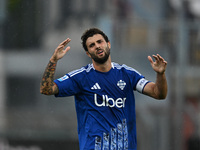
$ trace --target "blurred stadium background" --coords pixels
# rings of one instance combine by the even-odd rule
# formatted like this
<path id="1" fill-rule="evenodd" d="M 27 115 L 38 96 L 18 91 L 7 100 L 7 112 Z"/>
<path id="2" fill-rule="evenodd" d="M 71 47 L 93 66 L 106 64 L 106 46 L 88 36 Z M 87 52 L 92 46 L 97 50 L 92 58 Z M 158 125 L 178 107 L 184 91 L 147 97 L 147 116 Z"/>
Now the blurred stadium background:
<path id="1" fill-rule="evenodd" d="M 200 150 L 200 53 L 200 0 L 155 0 L 151 1 L 147 0 L 50 0 L 46 1 L 36 0 L 0 0 L 0 150 L 78 150 L 78 141 L 75 109 L 73 97 L 56 99 L 54 96 L 45 96 L 40 94 L 39 87 L 43 72 L 54 50 L 61 41 L 68 37 L 72 39 L 70 44 L 71 48 L 70 52 L 58 63 L 58 67 L 56 73 L 56 79 L 68 72 L 81 67 L 90 62 L 85 53 L 81 45 L 80 37 L 85 29 L 92 27 L 98 27 L 105 31 L 111 41 L 112 47 L 111 54 L 113 62 L 124 63 L 136 69 L 150 80 L 155 81 L 155 75 L 147 59 L 148 55 L 159 53 L 168 61 L 167 76 L 169 87 L 169 93 L 166 101 L 157 101 L 137 93 L 136 94 L 137 125 L 138 135 L 138 150 Z"/>

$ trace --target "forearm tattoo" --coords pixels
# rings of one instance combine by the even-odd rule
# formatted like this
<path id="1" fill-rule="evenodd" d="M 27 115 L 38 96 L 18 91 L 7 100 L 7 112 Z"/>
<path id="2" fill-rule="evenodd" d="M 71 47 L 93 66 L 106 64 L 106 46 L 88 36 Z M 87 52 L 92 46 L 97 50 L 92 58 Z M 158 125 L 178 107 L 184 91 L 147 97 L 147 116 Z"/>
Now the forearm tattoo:
<path id="1" fill-rule="evenodd" d="M 41 83 L 40 89 L 43 94 L 49 95 L 53 93 L 53 88 L 52 88 L 55 83 L 53 82 L 54 78 L 55 71 L 56 67 L 56 63 L 52 63 L 50 60 L 47 66 L 43 75 L 43 77 Z"/>

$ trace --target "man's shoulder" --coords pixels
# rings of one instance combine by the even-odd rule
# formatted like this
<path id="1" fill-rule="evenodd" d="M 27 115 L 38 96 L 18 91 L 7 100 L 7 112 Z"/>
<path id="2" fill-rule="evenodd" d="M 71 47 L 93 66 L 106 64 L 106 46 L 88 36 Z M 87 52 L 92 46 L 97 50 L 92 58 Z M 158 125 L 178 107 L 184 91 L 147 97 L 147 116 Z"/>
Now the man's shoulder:
<path id="1" fill-rule="evenodd" d="M 135 72 L 140 74 L 137 70 L 133 68 L 128 66 L 125 64 L 120 65 L 120 64 L 113 62 L 112 63 L 113 68 L 120 70 L 128 71 Z"/>
<path id="2" fill-rule="evenodd" d="M 71 77 L 78 75 L 82 75 L 87 73 L 91 71 L 92 69 L 93 71 L 93 65 L 91 64 L 89 64 L 85 66 L 80 68 L 81 69 L 78 69 L 74 70 L 70 72 L 67 74 Z"/>

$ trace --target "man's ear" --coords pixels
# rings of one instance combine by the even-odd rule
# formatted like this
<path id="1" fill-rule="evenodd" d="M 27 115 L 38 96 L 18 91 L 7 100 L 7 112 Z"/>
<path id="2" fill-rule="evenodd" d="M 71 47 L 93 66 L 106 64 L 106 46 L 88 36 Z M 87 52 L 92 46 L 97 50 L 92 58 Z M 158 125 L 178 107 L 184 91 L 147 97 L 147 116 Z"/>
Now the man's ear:
<path id="1" fill-rule="evenodd" d="M 111 48 L 111 44 L 109 40 L 108 44 L 109 50 Z"/>
<path id="2" fill-rule="evenodd" d="M 87 50 L 86 53 L 91 59 L 91 56 L 89 52 Z"/>

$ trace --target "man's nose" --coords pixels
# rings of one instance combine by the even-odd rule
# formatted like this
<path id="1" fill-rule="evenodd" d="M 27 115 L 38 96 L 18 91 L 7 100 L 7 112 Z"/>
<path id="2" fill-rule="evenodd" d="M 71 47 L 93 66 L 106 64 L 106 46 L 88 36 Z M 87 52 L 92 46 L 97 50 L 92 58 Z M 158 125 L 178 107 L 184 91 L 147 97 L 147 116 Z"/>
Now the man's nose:
<path id="1" fill-rule="evenodd" d="M 96 44 L 96 50 L 99 50 L 100 48 L 100 44 Z"/>

